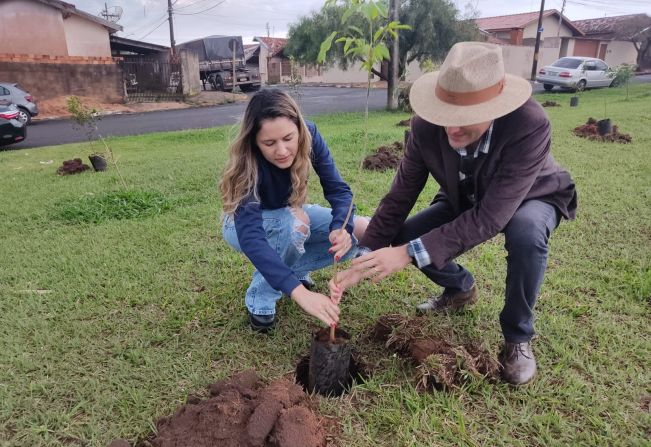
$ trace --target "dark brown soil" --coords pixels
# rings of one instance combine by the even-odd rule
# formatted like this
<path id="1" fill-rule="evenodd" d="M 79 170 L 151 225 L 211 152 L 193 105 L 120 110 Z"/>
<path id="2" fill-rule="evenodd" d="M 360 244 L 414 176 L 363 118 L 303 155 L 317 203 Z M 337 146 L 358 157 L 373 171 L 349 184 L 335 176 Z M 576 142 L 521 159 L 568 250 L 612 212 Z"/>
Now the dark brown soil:
<path id="1" fill-rule="evenodd" d="M 646 395 L 641 398 L 640 403 L 640 407 L 643 411 L 650 412 L 651 412 L 651 395 Z"/>
<path id="2" fill-rule="evenodd" d="M 401 126 L 408 127 L 410 126 L 410 119 L 406 119 L 398 122 L 397 126 Z"/>
<path id="3" fill-rule="evenodd" d="M 612 133 L 604 136 L 599 135 L 597 124 L 597 120 L 593 119 L 591 116 L 585 124 L 575 128 L 573 132 L 575 135 L 595 141 L 606 142 L 614 142 L 626 144 L 632 142 L 632 137 L 627 134 L 620 134 L 617 125 L 612 125 Z"/>
<path id="4" fill-rule="evenodd" d="M 558 103 L 554 101 L 546 101 L 541 104 L 543 108 L 544 107 L 559 107 L 562 106 Z"/>
<path id="5" fill-rule="evenodd" d="M 347 343 L 350 339 L 349 334 L 339 328 L 335 328 L 335 337 L 334 344 L 343 344 Z M 322 343 L 326 342 L 330 342 L 330 328 L 324 328 L 317 331 L 314 335 L 315 340 Z"/>
<path id="6" fill-rule="evenodd" d="M 60 175 L 70 175 L 80 173 L 90 169 L 89 165 L 84 164 L 80 158 L 76 158 L 72 160 L 65 160 L 62 166 L 58 168 L 57 173 Z"/>
<path id="7" fill-rule="evenodd" d="M 398 314 L 388 314 L 380 317 L 370 332 L 371 338 L 396 352 L 403 357 L 410 359 L 419 368 L 418 387 L 425 390 L 454 388 L 461 385 L 473 377 L 495 380 L 499 377 L 500 365 L 496 358 L 475 341 L 455 341 L 454 333 L 444 332 L 434 335 L 426 335 L 423 328 L 427 322 L 426 317 L 418 317 L 410 319 Z"/>
<path id="8" fill-rule="evenodd" d="M 157 434 L 148 440 L 146 444 L 155 447 L 176 447 L 180 446 L 207 447 L 217 446 L 224 447 L 325 447 L 326 437 L 320 419 L 308 406 L 308 397 L 299 386 L 285 379 L 277 379 L 266 386 L 254 371 L 245 371 L 228 379 L 217 382 L 209 387 L 210 397 L 203 400 L 197 397 L 192 397 L 171 416 L 159 419 L 156 424 Z"/>
<path id="9" fill-rule="evenodd" d="M 396 141 L 392 145 L 386 146 L 381 146 L 377 148 L 375 153 L 366 157 L 363 162 L 363 168 L 370 170 L 382 171 L 389 169 L 395 169 L 401 161 L 404 151 L 403 143 Z"/>

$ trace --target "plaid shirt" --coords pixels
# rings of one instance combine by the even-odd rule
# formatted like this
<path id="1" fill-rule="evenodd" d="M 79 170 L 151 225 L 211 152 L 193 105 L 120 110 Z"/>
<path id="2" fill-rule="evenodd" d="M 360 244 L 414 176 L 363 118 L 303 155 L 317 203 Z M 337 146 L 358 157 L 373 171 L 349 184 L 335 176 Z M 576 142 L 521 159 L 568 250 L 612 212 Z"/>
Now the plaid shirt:
<path id="1" fill-rule="evenodd" d="M 429 255 L 422 242 L 420 237 L 408 242 L 408 253 L 415 261 L 418 267 L 422 268 L 432 263 Z M 478 146 L 477 150 L 474 151 L 473 157 L 477 159 L 480 153 L 486 155 L 489 151 L 493 128 L 493 122 L 484 134 Z M 467 156 L 468 154 L 466 147 L 461 148 L 456 150 L 461 157 Z M 463 172 L 459 171 L 459 181 L 465 180 L 466 176 Z M 468 198 L 474 202 L 474 196 Z"/>

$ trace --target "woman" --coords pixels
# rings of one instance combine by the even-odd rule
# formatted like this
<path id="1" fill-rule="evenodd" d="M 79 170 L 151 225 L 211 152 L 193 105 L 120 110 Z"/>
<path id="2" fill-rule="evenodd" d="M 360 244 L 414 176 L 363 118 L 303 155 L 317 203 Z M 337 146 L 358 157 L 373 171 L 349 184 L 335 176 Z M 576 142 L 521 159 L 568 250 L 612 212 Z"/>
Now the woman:
<path id="1" fill-rule="evenodd" d="M 305 312 L 316 317 L 328 325 L 337 324 L 339 307 L 325 295 L 311 291 L 310 272 L 332 264 L 334 258 L 341 261 L 350 258 L 354 253 L 357 241 L 368 223 L 366 219 L 350 217 L 346 228 L 342 229 L 352 198 L 351 191 L 338 172 L 326 144 L 313 123 L 304 120 L 296 104 L 288 94 L 276 89 L 266 89 L 255 94 L 248 104 L 238 137 L 231 146 L 230 155 L 220 185 L 223 209 L 225 216 L 222 229 L 224 238 L 229 245 L 245 254 L 256 269 L 245 297 L 251 328 L 265 333 L 275 325 L 275 303 L 284 293 L 292 298 Z M 306 204 L 307 183 L 311 166 L 319 177 L 325 197 L 333 209 Z"/>

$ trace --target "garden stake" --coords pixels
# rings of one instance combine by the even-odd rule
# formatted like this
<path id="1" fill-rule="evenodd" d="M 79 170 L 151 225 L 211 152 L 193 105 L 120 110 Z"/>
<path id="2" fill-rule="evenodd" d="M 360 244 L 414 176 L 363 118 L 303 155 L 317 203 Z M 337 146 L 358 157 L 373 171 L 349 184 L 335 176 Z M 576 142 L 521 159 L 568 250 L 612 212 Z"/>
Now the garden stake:
<path id="1" fill-rule="evenodd" d="M 345 219 L 342 228 L 344 232 L 347 225 L 351 215 L 353 206 L 353 201 L 351 197 L 351 202 Z M 336 322 L 330 326 L 330 342 L 334 344 L 336 339 L 335 335 L 336 327 Z M 334 272 L 334 279 L 335 285 L 338 285 L 337 280 L 338 274 L 337 263 L 337 259 L 335 256 L 333 260 Z"/>

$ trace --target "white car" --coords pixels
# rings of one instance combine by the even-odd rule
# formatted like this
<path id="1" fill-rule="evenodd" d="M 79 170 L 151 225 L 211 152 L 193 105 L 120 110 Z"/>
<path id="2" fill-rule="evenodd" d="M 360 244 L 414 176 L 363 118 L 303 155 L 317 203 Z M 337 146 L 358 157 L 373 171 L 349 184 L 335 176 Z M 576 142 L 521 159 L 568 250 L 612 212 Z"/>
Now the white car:
<path id="1" fill-rule="evenodd" d="M 563 57 L 555 62 L 551 65 L 541 68 L 536 77 L 536 81 L 543 84 L 545 91 L 551 91 L 555 86 L 576 91 L 581 91 L 587 88 L 604 87 L 610 87 L 613 81 L 614 75 L 605 62 L 597 58 L 581 57 Z"/>

